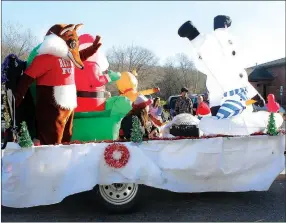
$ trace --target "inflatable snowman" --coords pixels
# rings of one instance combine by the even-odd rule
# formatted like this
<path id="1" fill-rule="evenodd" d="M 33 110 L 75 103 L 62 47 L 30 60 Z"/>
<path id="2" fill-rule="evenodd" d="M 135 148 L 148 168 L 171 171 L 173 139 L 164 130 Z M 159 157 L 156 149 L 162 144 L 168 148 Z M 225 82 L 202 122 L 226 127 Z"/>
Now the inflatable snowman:
<path id="1" fill-rule="evenodd" d="M 209 92 L 210 105 L 213 117 L 206 117 L 202 118 L 199 124 L 199 128 L 206 135 L 222 134 L 231 135 L 249 135 L 256 132 L 264 131 L 267 127 L 270 113 L 263 111 L 253 113 L 252 102 L 261 107 L 265 105 L 265 101 L 252 85 L 248 81 L 248 76 L 239 57 L 239 53 L 233 37 L 228 32 L 228 28 L 231 24 L 231 19 L 227 16 L 219 15 L 214 18 L 214 31 L 210 34 L 201 34 L 189 20 L 181 26 L 178 32 L 180 37 L 187 37 L 190 41 L 198 56 L 198 66 L 201 72 L 207 75 L 207 80 L 206 84 Z M 277 129 L 281 126 L 283 122 L 281 115 L 275 113 L 275 118 Z"/>

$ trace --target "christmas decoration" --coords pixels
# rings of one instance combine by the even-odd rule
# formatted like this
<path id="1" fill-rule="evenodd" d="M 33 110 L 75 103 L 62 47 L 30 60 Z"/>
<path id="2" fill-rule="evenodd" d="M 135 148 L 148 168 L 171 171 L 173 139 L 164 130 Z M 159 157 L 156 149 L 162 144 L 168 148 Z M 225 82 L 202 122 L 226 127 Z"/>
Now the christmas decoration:
<path id="1" fill-rule="evenodd" d="M 7 129 L 11 127 L 11 118 L 9 113 L 9 109 L 8 104 L 6 91 L 3 96 L 3 103 L 4 107 L 3 116 L 5 123 L 5 129 Z"/>
<path id="2" fill-rule="evenodd" d="M 268 98 L 268 103 L 266 105 L 268 111 L 271 112 L 275 113 L 279 111 L 280 107 L 279 102 L 278 104 L 275 100 L 275 96 L 273 94 L 269 94 L 267 98 Z"/>
<path id="3" fill-rule="evenodd" d="M 242 65 L 241 57 L 236 56 L 240 54 L 238 46 L 235 39 L 229 31 L 227 27 L 229 16 L 219 15 L 214 18 L 215 27 L 213 31 L 208 34 L 201 33 L 190 20 L 186 22 L 179 28 L 178 33 L 180 37 L 189 39 L 197 58 L 196 64 L 206 76 L 206 84 L 209 100 L 209 106 L 212 111 L 212 115 L 217 117 L 217 120 L 213 117 L 204 117 L 198 124 L 200 131 L 207 135 L 218 134 L 238 135 L 243 136 L 267 129 L 267 124 L 270 113 L 263 111 L 254 112 L 253 104 L 260 107 L 264 107 L 265 101 L 259 93 L 249 81 L 247 73 Z M 274 95 L 270 95 L 273 100 L 269 102 L 267 108 L 271 110 L 270 112 L 277 112 L 280 106 L 275 101 Z M 277 128 L 282 126 L 283 120 L 279 114 L 275 113 L 274 116 Z"/>
<path id="4" fill-rule="evenodd" d="M 141 143 L 143 139 L 143 135 L 140 127 L 140 122 L 137 116 L 132 116 L 132 124 L 131 137 L 131 141 L 135 143 Z"/>
<path id="5" fill-rule="evenodd" d="M 128 148 L 123 144 L 115 143 L 110 145 L 105 149 L 104 156 L 105 161 L 110 167 L 117 168 L 121 168 L 125 166 L 128 162 L 130 157 L 130 154 Z"/>
<path id="6" fill-rule="evenodd" d="M 273 136 L 278 135 L 278 134 L 275 123 L 274 114 L 275 113 L 271 113 L 269 117 L 269 120 L 267 128 L 267 134 L 271 135 Z"/>
<path id="7" fill-rule="evenodd" d="M 179 136 L 171 138 L 155 138 L 157 137 L 150 139 L 143 139 L 141 140 L 146 142 L 151 141 L 155 141 L 153 140 L 162 141 L 160 140 L 167 141 L 173 141 L 185 139 L 194 139 L 192 140 L 199 139 L 209 139 L 221 137 L 222 138 L 242 137 L 250 137 L 247 135 L 243 136 L 237 135 L 223 135 L 220 134 L 216 135 L 207 136 L 195 137 L 187 137 Z M 82 141 L 76 140 L 69 142 L 65 142 L 58 144 L 58 143 L 53 145 L 67 145 L 80 144 L 99 143 L 113 143 L 125 142 L 129 142 L 128 140 L 124 139 L 120 139 L 116 140 L 107 140 L 97 141 L 93 140 L 89 141 Z M 268 135 L 265 133 L 261 132 L 257 132 L 250 135 L 251 136 L 255 136 Z M 286 135 L 286 131 L 284 130 L 279 130 L 278 133 L 282 135 Z"/>
<path id="8" fill-rule="evenodd" d="M 24 120 L 21 124 L 20 133 L 20 135 L 18 143 L 22 148 L 31 147 L 33 146 L 33 142 L 30 136 L 28 131 L 26 122 Z"/>
<path id="9" fill-rule="evenodd" d="M 155 138 L 157 137 L 150 139 L 144 139 L 141 141 L 147 141 L 145 142 L 156 140 L 173 141 L 185 139 L 208 139 L 221 137 L 222 138 L 241 137 L 248 137 L 248 135 L 244 136 L 225 135 L 220 135 L 220 134 L 218 135 L 207 136 L 195 137 L 185 137 L 181 136 L 170 138 Z M 69 142 L 62 143 L 62 145 L 80 144 L 97 143 L 112 143 L 125 142 L 129 142 L 129 141 L 124 139 L 120 139 L 118 140 L 112 140 L 94 141 L 88 141 L 84 142 L 76 140 L 68 143 Z M 250 135 L 251 136 L 255 136 L 268 135 L 262 132 L 258 132 Z M 286 131 L 279 131 L 280 134 L 282 134 L 286 135 Z M 59 144 L 54 144 L 57 145 L 61 145 Z"/>
<path id="10" fill-rule="evenodd" d="M 54 144 L 65 139 L 65 141 L 71 141 L 73 120 L 76 118 L 73 112 L 77 106 L 77 94 L 75 80 L 75 71 L 76 67 L 82 69 L 84 66 L 83 62 L 97 51 L 101 45 L 100 40 L 100 36 L 96 37 L 94 42 L 90 46 L 84 50 L 79 50 L 78 29 L 84 24 L 56 24 L 48 29 L 41 44 L 32 50 L 29 60 L 29 65 L 19 80 L 16 96 L 16 108 L 20 105 L 25 95 L 32 83 L 36 81 L 36 90 L 33 84 L 33 93 L 37 94 L 36 113 L 37 131 L 42 133 L 38 137 L 42 145 Z M 58 75 L 57 78 L 54 78 L 61 66 L 66 68 L 64 70 L 65 75 Z M 67 32 L 71 32 L 74 37 L 73 39 L 66 40 Z M 40 100 L 48 97 L 53 97 L 53 103 L 49 103 L 45 100 Z M 42 70 L 44 65 L 50 68 L 48 72 Z M 45 74 L 43 79 L 38 76 L 41 74 Z M 54 125 L 55 122 L 61 122 L 61 125 Z M 45 91 L 40 90 L 43 88 L 50 89 Z M 62 112 L 68 110 L 72 112 Z M 65 120 L 69 120 L 67 123 Z"/>
<path id="11" fill-rule="evenodd" d="M 268 135 L 262 132 L 257 132 L 252 134 L 251 135 L 251 136 L 255 136 L 258 135 L 256 136 L 261 135 Z"/>

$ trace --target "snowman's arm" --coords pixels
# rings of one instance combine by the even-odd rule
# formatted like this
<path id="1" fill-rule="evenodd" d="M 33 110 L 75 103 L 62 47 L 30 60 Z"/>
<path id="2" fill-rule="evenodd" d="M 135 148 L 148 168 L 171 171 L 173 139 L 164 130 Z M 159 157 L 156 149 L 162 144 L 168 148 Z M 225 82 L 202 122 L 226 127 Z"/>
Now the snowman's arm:
<path id="1" fill-rule="evenodd" d="M 206 39 L 206 35 L 204 34 L 199 34 L 195 39 L 191 41 L 191 43 L 194 48 L 199 55 L 198 51 L 199 53 L 200 49 L 204 43 Z"/>

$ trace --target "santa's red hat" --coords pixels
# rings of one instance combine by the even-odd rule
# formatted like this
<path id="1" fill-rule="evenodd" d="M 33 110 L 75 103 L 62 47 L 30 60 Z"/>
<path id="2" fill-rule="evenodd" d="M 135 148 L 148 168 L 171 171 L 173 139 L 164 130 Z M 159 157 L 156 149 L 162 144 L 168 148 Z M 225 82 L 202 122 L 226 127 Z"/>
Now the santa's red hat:
<path id="1" fill-rule="evenodd" d="M 92 45 L 95 40 L 95 39 L 92 35 L 88 34 L 84 34 L 80 36 L 79 37 L 79 50 L 85 49 L 86 48 Z"/>
<path id="2" fill-rule="evenodd" d="M 133 103 L 132 106 L 134 111 L 134 109 L 143 109 L 153 103 L 152 102 L 149 98 L 148 100 L 144 95 L 139 95 Z"/>
<path id="3" fill-rule="evenodd" d="M 79 36 L 79 50 L 82 50 L 87 48 L 92 45 L 95 40 L 95 39 L 92 35 L 88 34 L 83 34 Z M 99 53 L 97 52 L 94 54 L 85 61 L 97 62 L 95 63 L 100 64 Z"/>
<path id="4" fill-rule="evenodd" d="M 81 45 L 82 44 L 89 43 L 93 43 L 95 39 L 92 35 L 88 34 L 84 34 L 80 36 L 79 37 L 79 44 Z"/>

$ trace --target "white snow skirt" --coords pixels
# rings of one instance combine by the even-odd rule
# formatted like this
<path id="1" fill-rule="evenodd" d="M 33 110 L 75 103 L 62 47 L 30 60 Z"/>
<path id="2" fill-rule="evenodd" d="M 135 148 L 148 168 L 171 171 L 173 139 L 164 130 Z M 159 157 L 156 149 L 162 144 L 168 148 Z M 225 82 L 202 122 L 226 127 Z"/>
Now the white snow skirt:
<path id="1" fill-rule="evenodd" d="M 120 169 L 111 168 L 104 159 L 104 152 L 109 143 L 96 143 L 34 147 L 30 148 L 19 148 L 18 144 L 8 143 L 7 147 L 2 153 L 2 206 L 20 208 L 59 203 L 67 196 L 77 193 L 90 190 L 97 184 L 128 183 L 144 184 L 149 186 L 177 192 L 209 192 L 222 191 L 226 192 L 259 191 L 267 191 L 275 179 L 284 168 L 285 162 L 284 152 L 285 148 L 285 136 L 264 136 L 252 136 L 224 138 L 167 140 L 160 140 L 144 142 L 138 145 L 131 142 L 124 142 L 130 153 L 130 158 L 126 165 Z"/>

